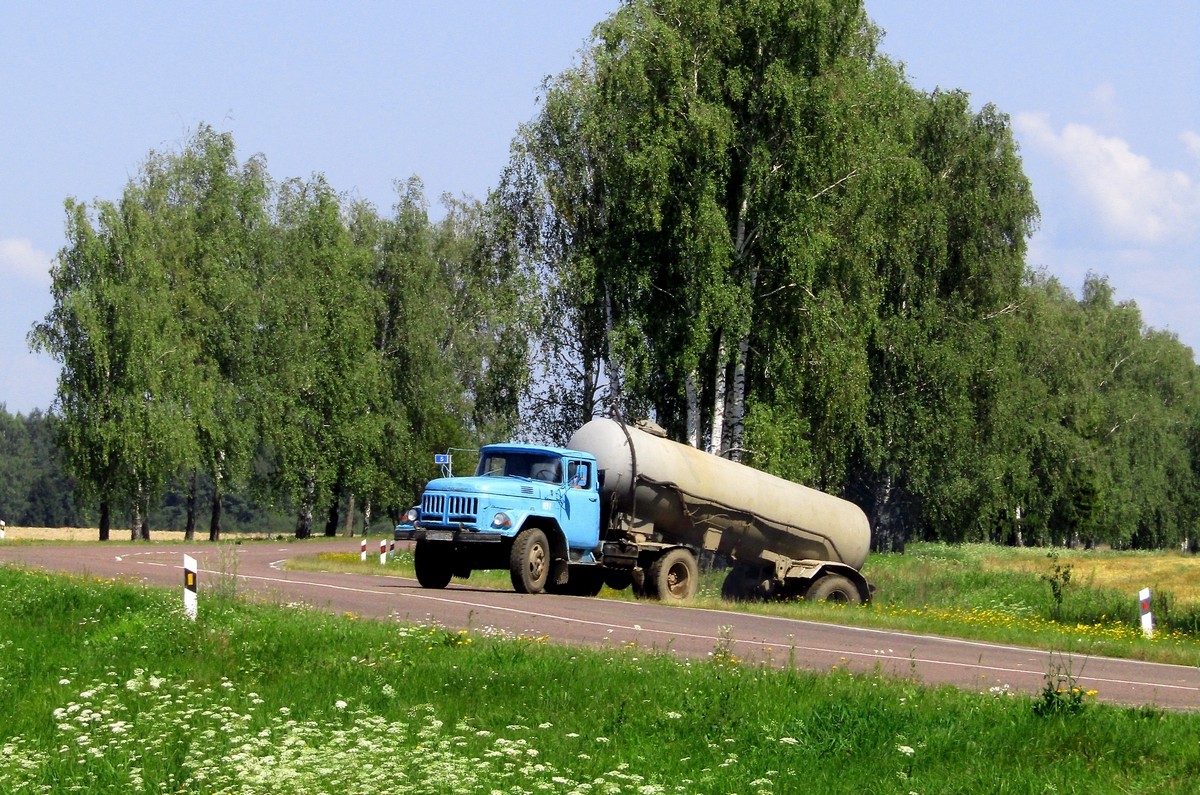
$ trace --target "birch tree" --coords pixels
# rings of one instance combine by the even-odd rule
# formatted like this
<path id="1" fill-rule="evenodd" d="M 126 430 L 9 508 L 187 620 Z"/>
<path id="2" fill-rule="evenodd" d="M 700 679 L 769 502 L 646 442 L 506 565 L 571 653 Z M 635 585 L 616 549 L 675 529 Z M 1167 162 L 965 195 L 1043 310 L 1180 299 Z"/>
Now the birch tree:
<path id="1" fill-rule="evenodd" d="M 312 532 L 313 513 L 319 501 L 328 495 L 340 472 L 353 473 L 371 464 L 368 452 L 372 440 L 381 435 L 385 388 L 382 363 L 374 344 L 374 296 L 370 283 L 371 260 L 369 253 L 354 245 L 341 199 L 319 175 L 306 183 L 295 179 L 281 186 L 277 211 L 277 257 L 261 286 L 263 298 L 256 335 L 256 378 L 263 438 L 272 451 L 278 485 L 296 509 L 296 537 L 308 537 Z"/>
<path id="2" fill-rule="evenodd" d="M 99 500 L 100 539 L 108 541 L 114 509 L 129 508 L 131 538 L 149 537 L 145 520 L 151 499 L 196 451 L 184 400 L 190 371 L 186 365 L 195 358 L 195 347 L 172 309 L 169 273 L 164 267 L 140 185 L 132 181 L 119 204 L 97 200 L 93 214 L 83 202 L 66 201 L 68 242 L 52 267 L 53 308 L 30 334 L 34 346 L 51 354 L 62 366 L 55 404 L 57 440 L 65 456 L 65 465 L 78 481 L 84 495 Z"/>

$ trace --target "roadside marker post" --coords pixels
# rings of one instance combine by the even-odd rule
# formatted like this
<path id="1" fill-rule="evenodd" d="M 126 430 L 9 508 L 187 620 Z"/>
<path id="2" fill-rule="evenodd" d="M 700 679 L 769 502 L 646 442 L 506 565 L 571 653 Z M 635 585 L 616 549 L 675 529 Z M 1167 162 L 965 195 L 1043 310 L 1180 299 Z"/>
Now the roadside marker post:
<path id="1" fill-rule="evenodd" d="M 361 562 L 366 562 L 367 558 L 367 542 L 365 538 L 361 542 L 360 549 L 361 547 L 361 556 L 360 558 Z"/>
<path id="2" fill-rule="evenodd" d="M 387 561 L 387 543 L 385 539 L 381 539 L 380 544 L 380 556 L 379 560 L 381 565 L 385 565 Z"/>
<path id="3" fill-rule="evenodd" d="M 1146 638 L 1153 638 L 1153 621 L 1151 609 L 1151 589 L 1145 588 L 1139 592 L 1141 627 Z"/>
<path id="4" fill-rule="evenodd" d="M 395 540 L 393 539 L 389 545 L 389 559 L 393 561 L 395 560 L 396 551 L 395 550 Z"/>
<path id="5" fill-rule="evenodd" d="M 196 620 L 198 609 L 198 598 L 197 565 L 195 559 L 185 553 L 184 558 L 184 592 L 183 596 L 185 616 L 192 621 Z"/>

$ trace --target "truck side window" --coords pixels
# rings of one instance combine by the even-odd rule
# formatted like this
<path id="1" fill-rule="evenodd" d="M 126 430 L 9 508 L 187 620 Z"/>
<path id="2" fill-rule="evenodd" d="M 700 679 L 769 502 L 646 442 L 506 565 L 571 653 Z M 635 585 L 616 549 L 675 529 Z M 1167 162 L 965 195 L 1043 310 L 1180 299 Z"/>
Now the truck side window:
<path id="1" fill-rule="evenodd" d="M 590 467 L 588 463 L 584 462 L 571 462 L 568 469 L 569 475 L 569 483 L 574 488 L 588 488 L 590 477 Z"/>

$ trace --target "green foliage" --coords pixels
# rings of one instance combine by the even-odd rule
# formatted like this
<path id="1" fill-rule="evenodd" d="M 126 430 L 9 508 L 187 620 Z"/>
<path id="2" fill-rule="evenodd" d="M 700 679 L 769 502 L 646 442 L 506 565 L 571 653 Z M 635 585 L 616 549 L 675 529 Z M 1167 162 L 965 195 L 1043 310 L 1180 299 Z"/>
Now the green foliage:
<path id="1" fill-rule="evenodd" d="M 1040 717 L 1072 717 L 1080 715 L 1094 699 L 1096 692 L 1082 689 L 1077 683 L 1076 673 L 1071 666 L 1073 661 L 1058 659 L 1053 662 L 1051 669 L 1047 672 L 1045 685 L 1032 706 L 1034 714 Z"/>
<path id="2" fill-rule="evenodd" d="M 1072 566 L 1068 564 L 1060 564 L 1057 553 L 1051 552 L 1047 556 L 1052 562 L 1052 573 L 1040 575 L 1041 579 L 1049 585 L 1053 599 L 1052 616 L 1055 620 L 1061 620 L 1063 607 L 1067 589 L 1071 582 Z"/>
<path id="3" fill-rule="evenodd" d="M 60 453 L 54 443 L 50 417 L 35 409 L 29 416 L 9 415 L 4 405 L 0 402 L 0 518 L 10 525 L 44 527 L 79 526 L 86 521 L 85 516 L 74 503 L 74 484 L 64 471 Z"/>

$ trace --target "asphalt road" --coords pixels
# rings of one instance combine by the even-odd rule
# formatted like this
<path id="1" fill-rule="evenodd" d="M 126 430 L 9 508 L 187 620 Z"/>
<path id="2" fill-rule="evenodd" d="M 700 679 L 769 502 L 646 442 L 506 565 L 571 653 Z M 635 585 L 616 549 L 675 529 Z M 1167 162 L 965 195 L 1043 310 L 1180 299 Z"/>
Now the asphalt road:
<path id="1" fill-rule="evenodd" d="M 449 628 L 494 629 L 521 636 L 545 637 L 555 642 L 595 647 L 637 647 L 700 659 L 725 646 L 739 659 L 822 671 L 836 667 L 861 672 L 877 671 L 926 684 L 946 684 L 984 693 L 996 687 L 1035 693 L 1044 687 L 1048 670 L 1070 669 L 1079 687 L 1096 690 L 1098 701 L 1129 705 L 1156 705 L 1167 709 L 1200 710 L 1200 668 L 1096 657 L 1066 658 L 1044 651 L 980 642 L 696 608 L 671 607 L 651 602 L 627 602 L 541 594 L 532 596 L 455 584 L 442 591 L 423 590 L 414 580 L 402 577 L 285 571 L 282 563 L 291 557 L 329 551 L 359 551 L 359 539 L 251 543 L 215 546 L 206 542 L 169 546 L 121 543 L 98 545 L 32 546 L 0 545 L 0 560 L 40 568 L 179 586 L 182 592 L 184 553 L 198 560 L 201 611 L 206 583 L 234 573 L 240 580 L 239 590 L 279 601 L 300 601 L 335 612 L 410 622 L 436 622 Z M 368 543 L 368 557 L 378 559 L 378 540 Z"/>

